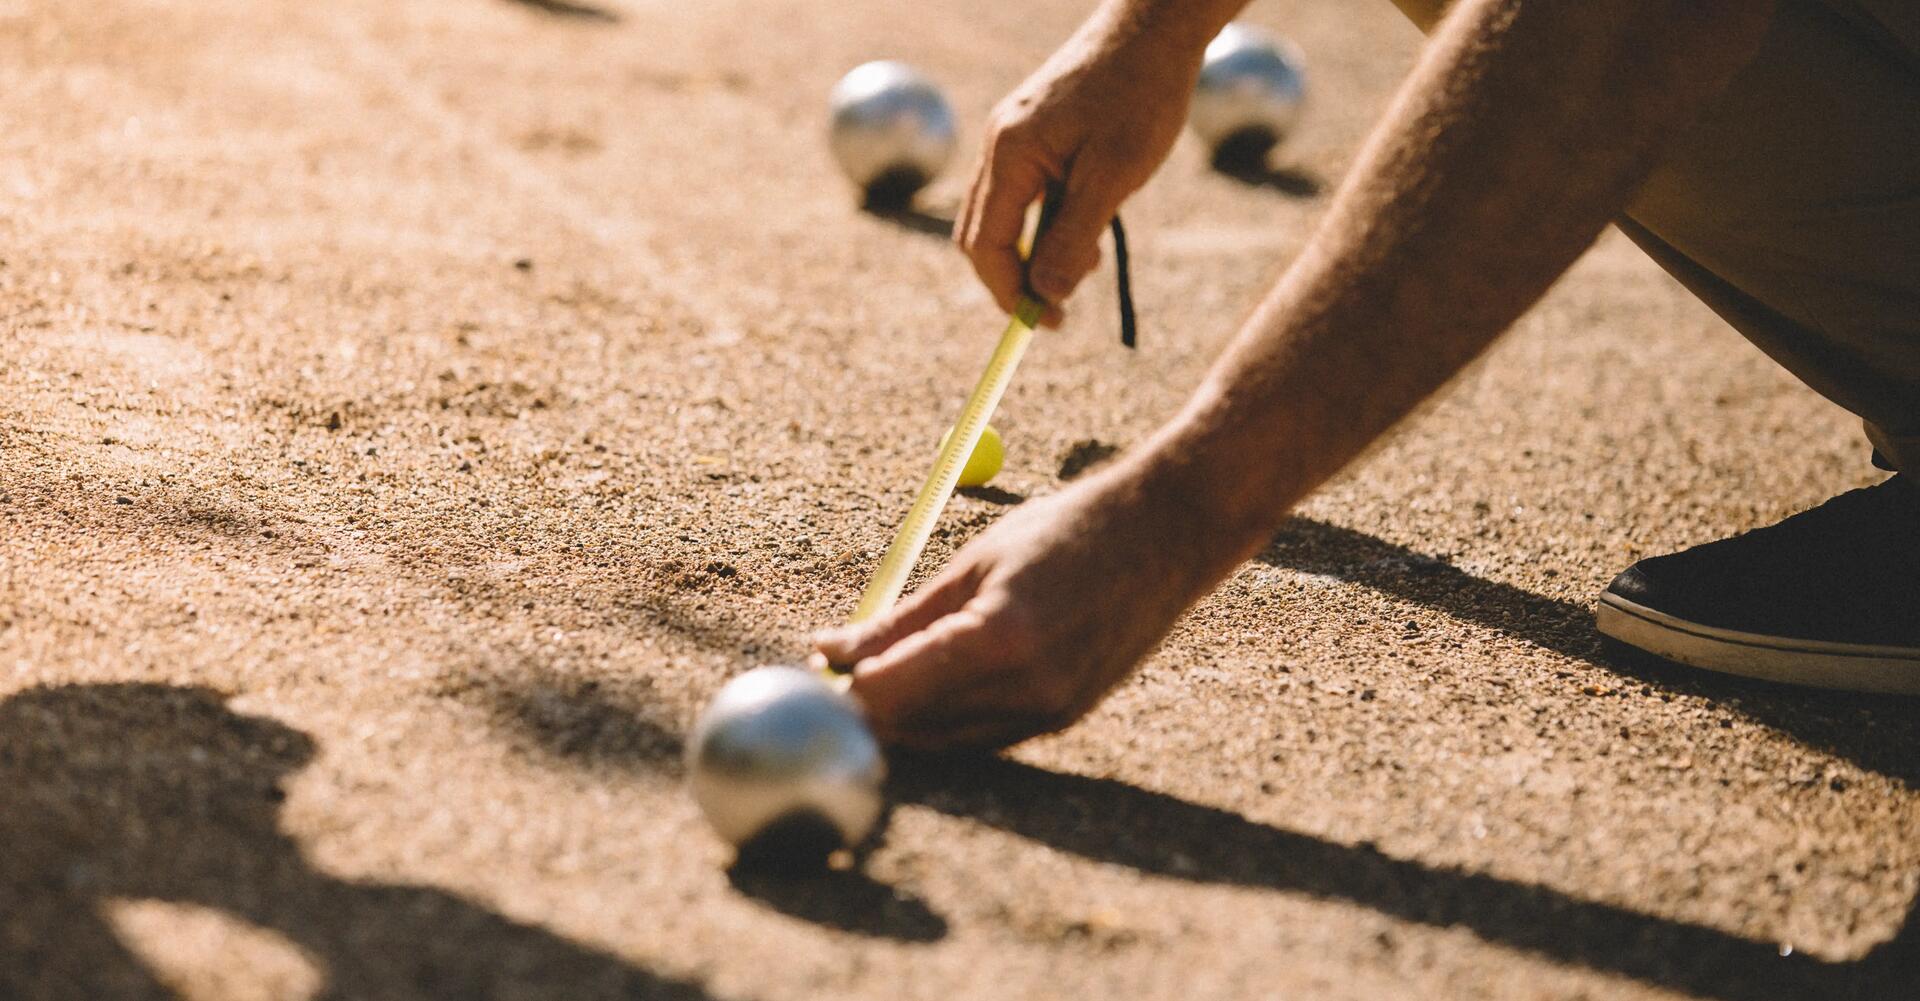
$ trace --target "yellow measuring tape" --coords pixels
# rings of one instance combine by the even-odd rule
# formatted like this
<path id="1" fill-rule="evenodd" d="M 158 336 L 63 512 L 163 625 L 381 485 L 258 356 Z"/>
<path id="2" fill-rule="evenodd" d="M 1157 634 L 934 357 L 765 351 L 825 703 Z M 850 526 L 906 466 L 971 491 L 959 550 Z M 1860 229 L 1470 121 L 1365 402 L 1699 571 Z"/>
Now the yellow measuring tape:
<path id="1" fill-rule="evenodd" d="M 935 459 L 932 468 L 859 601 L 849 622 L 860 623 L 886 612 L 897 601 L 956 486 L 963 469 L 982 436 L 992 414 L 1005 393 L 1044 313 L 1045 306 L 1030 295 L 1022 295 L 982 374 Z M 1051 196 L 1029 216 L 1028 232 L 1020 243 L 1021 254 L 1025 257 L 1057 206 L 1057 198 Z M 811 662 L 844 690 L 852 676 L 840 674 L 817 653 Z"/>
<path id="2" fill-rule="evenodd" d="M 976 386 L 966 402 L 948 439 L 940 450 L 930 472 L 862 596 L 850 621 L 863 622 L 889 609 L 899 597 L 944 508 L 954 490 L 964 465 L 977 445 L 992 414 L 1010 384 L 1013 375 L 1034 334 L 1044 306 L 1023 295 Z"/>

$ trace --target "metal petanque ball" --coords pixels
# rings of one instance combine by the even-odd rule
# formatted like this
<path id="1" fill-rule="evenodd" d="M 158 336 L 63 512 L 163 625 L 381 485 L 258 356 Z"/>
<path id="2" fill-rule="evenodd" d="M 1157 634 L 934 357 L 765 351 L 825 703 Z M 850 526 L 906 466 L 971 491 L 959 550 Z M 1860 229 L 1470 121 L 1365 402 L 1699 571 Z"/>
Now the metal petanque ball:
<path id="1" fill-rule="evenodd" d="M 796 868 L 820 867 L 833 851 L 858 845 L 872 830 L 883 812 L 884 758 L 855 701 L 815 672 L 787 666 L 761 666 L 738 676 L 723 687 L 695 727 L 686 752 L 692 794 L 717 833 L 737 848 L 741 863 Z"/>
<path id="2" fill-rule="evenodd" d="M 830 94 L 831 121 L 829 139 L 832 152 L 842 171 L 862 190 L 869 205 L 902 207 L 946 166 L 955 148 L 956 126 L 950 106 L 934 84 L 911 67 L 896 61 L 873 61 L 854 68 L 837 83 Z"/>
<path id="3" fill-rule="evenodd" d="M 1298 51 L 1292 45 L 1260 29 L 1237 22 L 1227 25 L 1207 46 L 1189 114 L 1189 126 L 1211 148 L 1215 165 L 1237 166 L 1260 162 L 1297 125 L 1305 95 L 1305 80 Z"/>

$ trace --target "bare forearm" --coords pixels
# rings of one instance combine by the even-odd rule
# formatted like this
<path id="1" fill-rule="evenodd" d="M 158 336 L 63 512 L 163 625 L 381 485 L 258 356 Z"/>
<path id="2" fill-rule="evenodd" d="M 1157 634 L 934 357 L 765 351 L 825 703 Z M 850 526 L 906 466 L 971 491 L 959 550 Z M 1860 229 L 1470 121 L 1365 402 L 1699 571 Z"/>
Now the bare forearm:
<path id="1" fill-rule="evenodd" d="M 1233 534 L 1242 550 L 1254 546 L 1294 502 L 1328 478 L 1463 367 L 1535 301 L 1592 241 L 1653 166 L 1662 136 L 1684 125 L 1751 55 L 1767 22 L 1763 2 L 1464 0 L 1446 20 L 1370 142 L 1310 245 L 1253 316 L 1188 407 L 1134 463 L 1136 471 L 1190 498 L 1204 498 L 1207 517 L 1244 529 Z"/>
<path id="2" fill-rule="evenodd" d="M 1118 38 L 1144 37 L 1173 54 L 1197 62 L 1200 52 L 1219 31 L 1246 6 L 1248 0 L 1106 0 L 1087 22 L 1086 30 Z"/>

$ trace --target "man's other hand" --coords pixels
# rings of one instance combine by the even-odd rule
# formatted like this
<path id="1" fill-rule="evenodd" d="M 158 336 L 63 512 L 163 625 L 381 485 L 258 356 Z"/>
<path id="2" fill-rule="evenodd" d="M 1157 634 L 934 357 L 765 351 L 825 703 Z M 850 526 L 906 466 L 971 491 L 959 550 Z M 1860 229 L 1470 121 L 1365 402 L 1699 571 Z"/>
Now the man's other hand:
<path id="1" fill-rule="evenodd" d="M 1022 291 L 1029 291 L 1049 306 L 1042 323 L 1056 327 L 1065 316 L 1059 306 L 1100 261 L 1099 239 L 1123 201 L 1147 181 L 1168 153 L 1183 125 L 1204 46 L 1155 33 L 1123 18 L 1097 16 L 993 110 L 969 192 L 954 230 L 955 239 L 1002 310 L 1011 313 Z M 1033 250 L 1029 267 L 1023 267 L 1019 247 L 1027 209 L 1052 184 L 1064 194 L 1056 216 Z"/>

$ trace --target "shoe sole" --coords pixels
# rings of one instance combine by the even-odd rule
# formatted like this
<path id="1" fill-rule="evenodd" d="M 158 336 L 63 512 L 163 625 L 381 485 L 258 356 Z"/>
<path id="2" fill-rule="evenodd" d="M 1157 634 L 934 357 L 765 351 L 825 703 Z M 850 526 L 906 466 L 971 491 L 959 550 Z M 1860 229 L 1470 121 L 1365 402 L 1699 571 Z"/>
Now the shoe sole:
<path id="1" fill-rule="evenodd" d="M 1799 686 L 1862 692 L 1920 695 L 1920 649 L 1837 643 L 1755 634 L 1694 623 L 1650 609 L 1609 592 L 1602 595 L 1596 611 L 1596 628 L 1605 636 L 1673 662 L 1710 671 Z"/>

